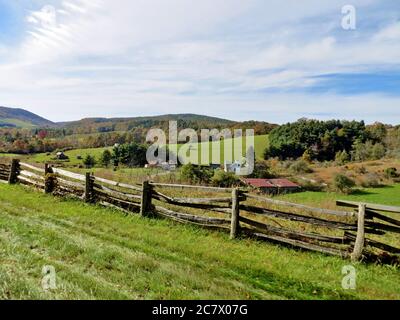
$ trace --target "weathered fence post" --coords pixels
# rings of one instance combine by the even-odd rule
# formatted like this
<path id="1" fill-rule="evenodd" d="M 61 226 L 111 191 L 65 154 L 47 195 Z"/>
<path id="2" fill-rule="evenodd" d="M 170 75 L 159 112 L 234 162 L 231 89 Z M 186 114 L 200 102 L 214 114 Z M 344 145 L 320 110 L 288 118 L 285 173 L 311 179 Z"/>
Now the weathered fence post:
<path id="1" fill-rule="evenodd" d="M 85 201 L 86 203 L 90 203 L 94 201 L 94 179 L 91 173 L 89 172 L 86 173 L 85 186 Z"/>
<path id="2" fill-rule="evenodd" d="M 358 215 L 358 219 L 357 234 L 354 246 L 353 252 L 351 255 L 351 260 L 354 262 L 359 261 L 362 257 L 362 253 L 364 248 L 365 240 L 365 221 L 366 205 L 364 204 L 360 204 L 359 206 Z"/>
<path id="3" fill-rule="evenodd" d="M 55 178 L 53 175 L 53 171 L 51 167 L 46 162 L 45 167 L 45 193 L 47 193 L 48 194 L 53 192 L 55 187 Z"/>
<path id="4" fill-rule="evenodd" d="M 239 231 L 240 226 L 239 223 L 239 207 L 240 203 L 239 194 L 240 194 L 239 189 L 236 188 L 232 190 L 232 206 L 231 223 L 231 227 L 230 238 L 233 239 L 237 238 Z"/>
<path id="5" fill-rule="evenodd" d="M 20 169 L 20 163 L 19 165 L 20 160 L 16 159 L 12 159 L 11 165 L 10 172 L 8 180 L 9 185 L 10 184 L 14 184 L 18 182 L 18 177 Z"/>
<path id="6" fill-rule="evenodd" d="M 152 196 L 152 187 L 149 182 L 150 181 L 144 181 L 142 185 L 141 205 L 140 210 L 140 214 L 142 217 L 146 217 L 149 216 L 151 208 Z"/>

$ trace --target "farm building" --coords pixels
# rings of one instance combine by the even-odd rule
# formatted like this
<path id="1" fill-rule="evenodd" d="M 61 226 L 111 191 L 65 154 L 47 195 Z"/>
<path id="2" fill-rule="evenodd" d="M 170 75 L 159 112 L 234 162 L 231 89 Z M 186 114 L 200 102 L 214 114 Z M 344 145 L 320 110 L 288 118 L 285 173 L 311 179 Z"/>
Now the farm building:
<path id="1" fill-rule="evenodd" d="M 59 160 L 68 160 L 69 158 L 68 156 L 63 153 L 65 152 L 57 152 L 56 155 L 56 159 Z"/>
<path id="2" fill-rule="evenodd" d="M 176 164 L 165 162 L 161 162 L 161 163 L 157 161 L 150 161 L 149 163 L 145 165 L 145 168 L 162 168 L 163 170 L 170 171 L 176 170 L 177 167 Z"/>
<path id="3" fill-rule="evenodd" d="M 245 184 L 264 193 L 271 194 L 275 194 L 290 193 L 300 191 L 301 187 L 295 183 L 289 180 L 285 179 L 241 179 Z"/>
<path id="4" fill-rule="evenodd" d="M 229 163 L 226 161 L 225 160 L 224 167 L 224 171 L 227 172 L 235 173 L 235 174 L 239 172 L 241 168 L 241 163 L 237 161 L 233 163 Z"/>

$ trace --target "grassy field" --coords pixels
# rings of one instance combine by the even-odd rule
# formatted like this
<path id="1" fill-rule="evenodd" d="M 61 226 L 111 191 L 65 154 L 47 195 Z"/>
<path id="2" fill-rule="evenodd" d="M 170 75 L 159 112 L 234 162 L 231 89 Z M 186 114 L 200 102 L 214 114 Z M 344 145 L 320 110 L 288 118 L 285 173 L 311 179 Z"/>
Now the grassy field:
<path id="1" fill-rule="evenodd" d="M 193 144 L 182 145 L 178 145 L 178 150 L 182 150 L 180 149 L 185 147 L 190 160 L 190 162 L 195 164 L 200 163 L 201 159 L 201 154 L 208 144 L 210 158 L 210 162 L 215 163 L 224 163 L 226 153 L 231 153 L 232 160 L 234 157 L 234 148 L 238 146 L 239 142 L 241 145 L 242 155 L 245 156 L 247 148 L 246 143 L 246 138 L 245 137 L 241 138 L 238 138 L 223 140 L 220 142 L 201 143 Z M 255 155 L 256 159 L 263 159 L 264 152 L 268 145 L 268 135 L 254 136 L 254 143 Z M 220 161 L 212 161 L 212 156 L 219 153 L 220 155 Z M 196 151 L 198 152 L 198 156 L 196 156 Z M 172 147 L 175 145 L 171 145 Z"/>
<path id="2" fill-rule="evenodd" d="M 396 184 L 377 188 L 371 188 L 361 189 L 350 195 L 344 195 L 331 192 L 306 192 L 284 195 L 279 197 L 279 198 L 293 202 L 307 204 L 319 207 L 325 207 L 330 208 L 335 207 L 335 203 L 337 199 L 347 200 L 361 202 L 365 202 L 382 204 L 400 206 L 400 184 Z"/>
<path id="3" fill-rule="evenodd" d="M 105 149 L 112 150 L 112 146 L 108 148 L 97 148 L 81 149 L 71 150 L 64 153 L 69 157 L 69 161 L 63 162 L 66 166 L 76 166 L 82 164 L 82 160 L 76 158 L 80 155 L 83 159 L 88 154 L 95 157 L 98 160 L 101 154 Z M 266 148 L 268 144 L 268 135 L 264 135 L 260 136 L 255 136 L 255 151 L 257 159 L 261 159 Z M 54 162 L 54 154 L 49 155 L 45 154 L 37 154 L 30 156 L 26 157 L 29 161 L 40 163 L 50 162 Z M 209 150 L 210 154 L 214 153 L 220 150 L 221 154 L 221 163 L 223 163 L 224 159 L 225 150 L 223 141 L 222 143 L 213 142 L 209 144 Z M 198 163 L 199 159 L 195 156 L 194 151 L 197 150 L 201 153 L 202 147 L 203 149 L 205 144 L 199 143 L 190 147 L 192 153 L 190 158 L 192 163 Z M 243 141 L 242 148 L 244 156 L 245 154 L 245 144 Z M 239 138 L 234 138 L 232 145 L 234 146 L 238 139 Z M 178 145 L 178 150 L 184 146 L 182 145 Z M 232 151 L 232 148 L 228 149 Z"/>
<path id="4" fill-rule="evenodd" d="M 3 157 L 10 158 L 15 157 L 17 157 L 15 158 L 20 157 L 20 155 L 8 153 L 0 153 L 0 158 Z"/>
<path id="5" fill-rule="evenodd" d="M 0 119 L 0 124 L 12 124 L 20 128 L 30 129 L 35 127 L 35 125 L 31 124 L 31 123 L 16 119 L 6 118 L 2 118 L 4 119 Z"/>
<path id="6" fill-rule="evenodd" d="M 84 159 L 88 155 L 94 156 L 98 160 L 103 151 L 107 149 L 111 151 L 112 147 L 106 148 L 95 148 L 81 149 L 77 149 L 64 152 L 69 157 L 69 161 L 63 163 L 67 166 L 75 166 L 83 164 L 81 160 L 76 157 L 80 156 Z M 55 154 L 48 155 L 44 153 L 41 154 L 37 154 L 27 157 L 30 161 L 39 163 L 54 162 Z"/>
<path id="7" fill-rule="evenodd" d="M 195 227 L 180 225 L 165 220 L 145 219 L 135 216 L 125 216 L 117 211 L 84 204 L 76 201 L 59 199 L 32 191 L 20 186 L 0 185 L 0 299 L 203 299 L 400 299 L 400 279 L 396 267 L 357 264 L 357 290 L 344 290 L 341 286 L 343 266 L 350 263 L 338 258 L 300 251 L 245 239 L 230 241 L 227 234 L 199 229 Z M 54 266 L 57 274 L 57 288 L 47 292 L 41 288 L 42 268 L 46 265 Z"/>

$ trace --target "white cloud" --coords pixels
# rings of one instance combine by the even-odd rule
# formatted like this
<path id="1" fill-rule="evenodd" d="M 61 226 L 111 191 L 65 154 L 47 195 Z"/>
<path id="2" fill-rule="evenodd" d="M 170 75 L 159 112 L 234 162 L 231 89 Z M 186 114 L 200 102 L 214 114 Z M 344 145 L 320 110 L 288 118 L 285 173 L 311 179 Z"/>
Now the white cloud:
<path id="1" fill-rule="evenodd" d="M 62 6 L 67 10 L 64 10 L 68 12 L 68 10 L 73 11 L 71 12 L 85 13 L 87 12 L 87 8 L 86 10 L 85 6 L 80 6 L 68 1 L 63 1 Z"/>
<path id="2" fill-rule="evenodd" d="M 383 41 L 395 41 L 399 42 L 400 40 L 400 22 L 398 22 L 392 24 L 378 32 L 374 37 L 374 40 L 378 42 Z"/>
<path id="3" fill-rule="evenodd" d="M 239 118 L 253 118 L 246 108 L 254 105 L 253 114 L 262 114 L 262 107 L 267 111 L 263 114 L 285 114 L 317 113 L 318 107 L 311 102 L 318 101 L 324 106 L 334 103 L 353 103 L 355 111 L 358 105 L 368 102 L 368 109 L 384 103 L 391 107 L 398 103 L 397 98 L 386 98 L 379 95 L 354 97 L 353 100 L 333 95 L 328 98 L 323 96 L 288 94 L 290 90 L 311 87 L 319 81 L 315 76 L 333 73 L 374 72 L 381 69 L 394 70 L 400 65 L 400 28 L 398 23 L 386 24 L 381 28 L 374 26 L 351 33 L 340 29 L 342 1 L 288 0 L 283 7 L 282 1 L 248 0 L 204 0 L 200 1 L 172 0 L 69 0 L 54 2 L 29 14 L 26 18 L 29 23 L 25 39 L 19 47 L 0 49 L 0 58 L 7 56 L 6 63 L 0 64 L 0 73 L 8 76 L 0 78 L 0 104 L 18 105 L 39 110 L 43 114 L 53 114 L 53 119 L 78 118 L 82 115 L 90 116 L 119 114 L 132 115 L 154 112 L 221 112 L 220 116 L 233 116 Z M 367 11 L 369 5 L 377 5 L 378 0 L 354 1 L 353 5 Z M 285 91 L 285 96 L 260 95 L 263 90 Z M 348 114 L 349 106 L 333 108 L 340 115 Z M 59 105 L 70 111 L 71 115 L 59 114 Z"/>
<path id="4" fill-rule="evenodd" d="M 42 27 L 47 28 L 51 28 L 56 26 L 57 24 L 57 17 L 56 10 L 53 6 L 49 5 L 45 5 L 41 10 L 33 12 L 27 17 L 27 21 L 31 23 L 37 24 L 41 24 Z"/>
<path id="5" fill-rule="evenodd" d="M 320 95 L 292 94 L 270 94 L 265 97 L 250 97 L 225 94 L 221 95 L 187 96 L 149 92 L 132 92 L 121 86 L 113 89 L 108 85 L 101 85 L 90 87 L 82 85 L 77 79 L 77 83 L 70 83 L 71 87 L 66 86 L 61 90 L 51 90 L 47 96 L 42 95 L 38 92 L 32 92 L 29 97 L 19 96 L 15 97 L 13 92 L 7 92 L 2 99 L 8 106 L 30 106 L 32 111 L 46 116 L 55 121 L 75 120 L 84 117 L 117 117 L 153 115 L 169 113 L 197 113 L 237 120 L 247 120 L 252 119 L 283 123 L 296 120 L 302 117 L 326 119 L 334 118 L 364 120 L 368 123 L 379 121 L 396 124 L 400 124 L 400 98 L 373 94 L 353 96 L 340 96 L 333 94 Z M 90 99 L 81 99 L 86 95 Z M 72 108 L 77 104 L 80 108 Z M 79 89 L 74 88 L 80 84 Z"/>

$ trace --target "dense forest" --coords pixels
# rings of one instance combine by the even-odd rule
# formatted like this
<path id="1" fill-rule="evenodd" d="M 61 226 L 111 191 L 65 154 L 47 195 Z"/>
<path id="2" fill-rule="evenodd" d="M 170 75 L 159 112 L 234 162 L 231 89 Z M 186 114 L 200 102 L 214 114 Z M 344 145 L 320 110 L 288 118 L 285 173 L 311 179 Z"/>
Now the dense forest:
<path id="1" fill-rule="evenodd" d="M 368 126 L 362 121 L 341 121 L 337 120 L 323 121 L 305 119 L 301 119 L 296 122 L 283 125 L 272 130 L 269 136 L 270 146 L 265 152 L 265 158 L 295 159 L 302 157 L 308 160 L 328 161 L 335 160 L 343 160 L 341 162 L 352 160 L 359 161 L 382 158 L 388 153 L 395 153 L 400 151 L 400 126 L 394 127 L 378 123 Z"/>

